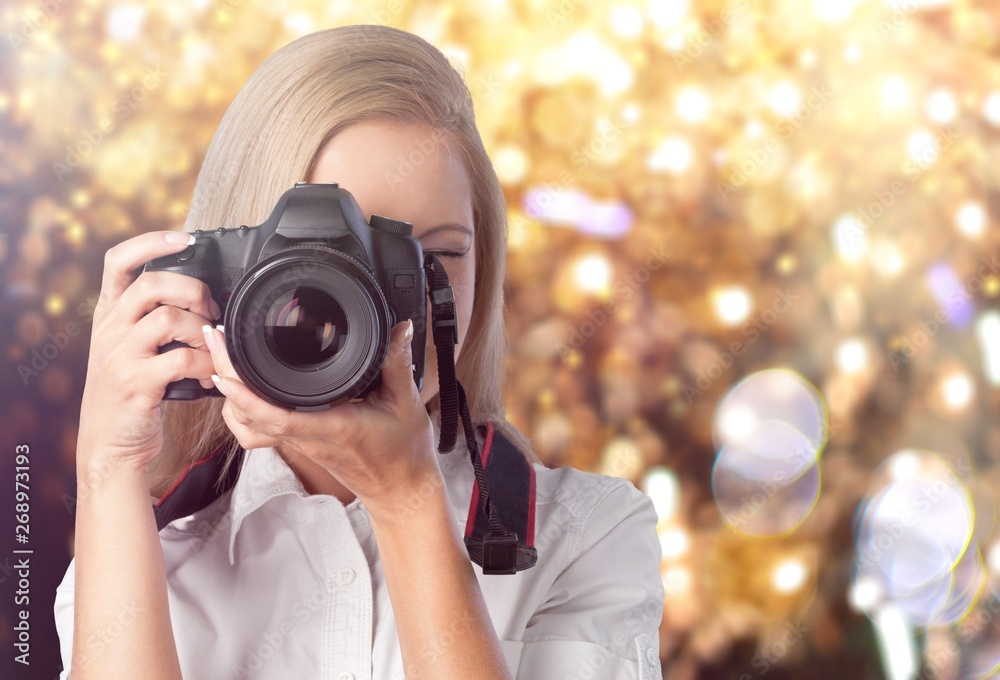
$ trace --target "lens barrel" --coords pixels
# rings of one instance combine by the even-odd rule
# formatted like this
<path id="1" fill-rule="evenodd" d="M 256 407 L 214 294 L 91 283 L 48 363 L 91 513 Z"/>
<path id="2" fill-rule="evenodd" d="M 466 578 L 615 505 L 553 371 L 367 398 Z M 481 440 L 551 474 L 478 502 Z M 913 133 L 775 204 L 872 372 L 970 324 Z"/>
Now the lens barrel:
<path id="1" fill-rule="evenodd" d="M 387 350 L 392 321 L 390 308 L 371 270 L 350 255 L 321 245 L 291 247 L 259 262 L 245 276 L 233 292 L 226 310 L 226 343 L 234 368 L 241 379 L 266 400 L 284 408 L 305 411 L 326 409 L 367 393 L 379 372 Z"/>

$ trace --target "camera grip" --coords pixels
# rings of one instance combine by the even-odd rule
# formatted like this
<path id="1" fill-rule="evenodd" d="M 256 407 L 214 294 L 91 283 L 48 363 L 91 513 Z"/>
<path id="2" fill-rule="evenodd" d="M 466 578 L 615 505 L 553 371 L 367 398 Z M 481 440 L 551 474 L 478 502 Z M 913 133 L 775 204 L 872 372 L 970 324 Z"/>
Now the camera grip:
<path id="1" fill-rule="evenodd" d="M 208 397 L 223 397 L 224 395 L 215 387 L 208 389 L 203 388 L 198 380 L 193 378 L 185 378 L 168 384 L 162 400 L 192 401 Z M 176 340 L 158 348 L 158 352 L 162 354 L 167 351 L 191 346 Z"/>

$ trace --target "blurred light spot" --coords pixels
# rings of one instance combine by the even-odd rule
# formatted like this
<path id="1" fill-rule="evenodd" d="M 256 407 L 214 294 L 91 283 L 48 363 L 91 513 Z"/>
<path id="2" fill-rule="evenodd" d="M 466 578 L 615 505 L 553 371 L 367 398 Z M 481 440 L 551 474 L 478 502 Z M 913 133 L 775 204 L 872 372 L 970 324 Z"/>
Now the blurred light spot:
<path id="1" fill-rule="evenodd" d="M 928 98 L 926 105 L 926 111 L 931 120 L 939 124 L 946 124 L 951 122 L 956 118 L 958 111 L 957 103 L 953 94 L 944 88 L 933 91 Z"/>
<path id="2" fill-rule="evenodd" d="M 688 169 L 693 161 L 693 151 L 688 141 L 681 137 L 674 136 L 666 139 L 660 144 L 647 161 L 647 167 L 654 172 L 666 172 L 674 174 L 678 174 Z"/>
<path id="3" fill-rule="evenodd" d="M 303 35 L 312 31 L 314 24 L 313 20 L 306 12 L 293 12 L 286 17 L 284 22 L 285 28 L 294 34 L 299 35 Z"/>
<path id="4" fill-rule="evenodd" d="M 638 37 L 642 33 L 643 25 L 643 21 L 642 16 L 638 8 L 633 5 L 624 4 L 613 7 L 610 13 L 610 25 L 612 30 L 621 37 L 630 39 Z"/>
<path id="5" fill-rule="evenodd" d="M 680 118 L 691 123 L 697 123 L 703 121 L 708 117 L 710 109 L 710 101 L 708 95 L 701 88 L 693 86 L 687 86 L 678 93 L 675 104 L 677 112 Z"/>
<path id="6" fill-rule="evenodd" d="M 584 192 L 577 190 L 555 190 L 547 188 L 534 188 L 527 191 L 524 198 L 524 209 L 527 214 L 540 221 L 556 225 L 563 224 L 571 225 L 586 235 L 604 238 L 620 238 L 630 230 L 634 220 L 631 210 L 622 202 L 613 200 L 601 202 L 595 201 Z"/>
<path id="7" fill-rule="evenodd" d="M 604 475 L 627 479 L 631 479 L 638 476 L 643 470 L 645 461 L 641 451 L 635 441 L 628 437 L 620 436 L 612 439 L 604 448 L 599 473 Z"/>
<path id="8" fill-rule="evenodd" d="M 680 557 L 687 553 L 690 547 L 691 542 L 690 535 L 685 530 L 677 528 L 664 531 L 660 536 L 661 552 L 663 560 L 671 560 Z"/>
<path id="9" fill-rule="evenodd" d="M 1000 540 L 991 546 L 987 552 L 986 565 L 989 571 L 993 574 L 1000 574 Z"/>
<path id="10" fill-rule="evenodd" d="M 988 382 L 994 386 L 1000 385 L 1000 314 L 995 310 L 988 310 L 981 314 L 976 323 L 976 336 L 979 343 L 982 356 L 984 374 Z"/>
<path id="11" fill-rule="evenodd" d="M 681 594 L 689 590 L 691 586 L 692 579 L 690 571 L 687 567 L 676 566 L 668 569 L 663 573 L 662 578 L 665 594 L 667 598 Z"/>
<path id="12" fill-rule="evenodd" d="M 857 0 L 813 0 L 813 7 L 816 17 L 822 21 L 829 23 L 842 23 L 851 17 Z"/>
<path id="13" fill-rule="evenodd" d="M 581 32 L 570 38 L 565 47 L 566 58 L 578 65 L 576 70 L 578 74 L 595 79 L 603 95 L 610 97 L 620 94 L 630 88 L 634 80 L 633 70 L 623 58 L 594 34 Z"/>
<path id="14" fill-rule="evenodd" d="M 857 43 L 852 41 L 847 44 L 844 49 L 843 54 L 845 61 L 852 63 L 856 63 L 861 60 L 863 54 L 861 48 Z"/>
<path id="15" fill-rule="evenodd" d="M 45 298 L 44 306 L 46 313 L 52 316 L 57 316 L 62 314 L 65 310 L 65 299 L 61 296 L 56 294 L 52 294 Z"/>
<path id="16" fill-rule="evenodd" d="M 760 138 L 765 132 L 765 127 L 759 120 L 749 120 L 745 127 L 745 134 L 752 139 Z"/>
<path id="17" fill-rule="evenodd" d="M 745 443 L 753 428 L 759 427 L 766 422 L 784 424 L 805 438 L 814 452 L 826 444 L 827 426 L 824 401 L 816 388 L 796 372 L 781 367 L 755 372 L 737 383 L 720 402 L 715 412 L 713 426 L 713 439 L 717 450 L 730 443 Z M 774 434 L 779 434 L 771 427 Z"/>
<path id="18" fill-rule="evenodd" d="M 689 10 L 689 0 L 650 0 L 649 7 L 653 24 L 659 28 L 673 28 L 679 26 L 686 17 Z"/>
<path id="19" fill-rule="evenodd" d="M 887 464 L 892 480 L 864 501 L 856 525 L 857 559 L 857 581 L 874 578 L 890 606 L 898 607 L 912 625 L 948 625 L 967 611 L 982 579 L 981 560 L 977 544 L 972 543 L 975 514 L 971 495 L 945 460 L 935 453 L 910 449 L 894 454 Z"/>
<path id="20" fill-rule="evenodd" d="M 887 680 L 913 680 L 917 670 L 917 653 L 909 625 L 902 611 L 895 607 L 887 606 L 878 609 L 874 615 L 874 623 L 881 653 L 887 672 Z"/>
<path id="21" fill-rule="evenodd" d="M 743 405 L 735 405 L 722 411 L 718 414 L 720 431 L 725 441 L 739 441 L 746 437 L 756 425 L 757 420 L 756 415 L 752 409 Z"/>
<path id="22" fill-rule="evenodd" d="M 870 612 L 881 600 L 883 596 L 883 590 L 877 579 L 866 577 L 854 581 L 849 588 L 848 593 L 848 602 L 856 611 L 865 612 Z"/>
<path id="23" fill-rule="evenodd" d="M 611 273 L 611 267 L 604 255 L 596 254 L 580 258 L 575 267 L 575 278 L 577 283 L 581 288 L 590 292 L 596 292 L 606 289 L 610 283 Z"/>
<path id="24" fill-rule="evenodd" d="M 621 55 L 602 41 L 600 37 L 589 31 L 579 31 L 561 45 L 546 49 L 538 53 L 533 62 L 531 75 L 535 81 L 543 85 L 556 86 L 576 77 L 582 78 L 596 83 L 605 97 L 613 97 L 621 94 L 632 86 L 635 78 L 634 71 Z"/>
<path id="25" fill-rule="evenodd" d="M 797 259 L 794 253 L 788 252 L 784 252 L 778 258 L 776 264 L 776 270 L 783 275 L 788 275 L 794 273 L 797 267 Z"/>
<path id="26" fill-rule="evenodd" d="M 960 410 L 966 407 L 970 402 L 974 394 L 974 385 L 969 375 L 963 372 L 957 372 L 945 377 L 942 382 L 942 391 L 945 403 L 947 407 L 953 410 Z"/>
<path id="27" fill-rule="evenodd" d="M 507 145 L 497 150 L 493 156 L 495 169 L 501 182 L 506 185 L 516 185 L 524 179 L 529 167 L 529 160 L 525 153 L 519 146 Z"/>
<path id="28" fill-rule="evenodd" d="M 983 104 L 983 115 L 987 122 L 996 127 L 1000 127 L 1000 92 L 994 92 L 987 96 Z"/>
<path id="29" fill-rule="evenodd" d="M 789 117 L 797 112 L 801 104 L 801 96 L 799 91 L 795 84 L 788 82 L 781 82 L 772 87 L 767 97 L 770 108 L 778 115 L 784 118 Z"/>
<path id="30" fill-rule="evenodd" d="M 895 110 L 905 107 L 909 101 L 909 89 L 905 81 L 900 76 L 889 76 L 883 80 L 881 87 L 881 98 L 883 103 L 887 108 Z"/>
<path id="31" fill-rule="evenodd" d="M 767 476 L 764 470 L 780 469 L 783 465 L 780 460 L 757 458 L 752 450 L 734 445 L 728 445 L 719 452 L 712 473 L 712 490 L 721 518 L 731 529 L 744 535 L 765 537 L 785 535 L 793 531 L 808 517 L 818 500 L 821 487 L 819 465 L 810 464 L 800 476 L 790 478 L 782 473 L 772 473 L 777 479 L 761 479 Z M 760 464 L 762 460 L 771 464 L 766 467 Z"/>
<path id="32" fill-rule="evenodd" d="M 719 289 L 712 292 L 714 310 L 717 317 L 722 323 L 728 326 L 736 326 L 742 323 L 749 315 L 753 306 L 751 297 L 747 290 L 741 286 L 730 286 Z"/>
<path id="33" fill-rule="evenodd" d="M 834 222 L 832 229 L 833 241 L 839 255 L 844 261 L 852 263 L 859 261 L 867 250 L 868 244 L 867 233 L 854 215 L 847 214 L 840 217 Z"/>
<path id="34" fill-rule="evenodd" d="M 904 271 L 906 263 L 901 249 L 895 244 L 889 241 L 882 241 L 871 248 L 870 262 L 878 274 L 883 277 L 889 279 L 895 278 Z"/>
<path id="35" fill-rule="evenodd" d="M 622 120 L 626 123 L 631 124 L 635 124 L 641 119 L 642 113 L 642 109 L 638 104 L 630 103 L 622 108 L 621 113 Z"/>
<path id="36" fill-rule="evenodd" d="M 914 451 L 908 450 L 903 450 L 894 454 L 888 459 L 887 464 L 889 474 L 893 481 L 903 481 L 911 478 L 917 475 L 920 469 L 920 458 Z"/>
<path id="37" fill-rule="evenodd" d="M 147 9 L 141 6 L 119 5 L 110 9 L 106 17 L 105 29 L 110 39 L 120 43 L 130 42 L 138 37 L 147 14 Z"/>
<path id="38" fill-rule="evenodd" d="M 987 217 L 986 212 L 982 204 L 976 201 L 966 201 L 958 210 L 956 216 L 956 223 L 960 232 L 971 237 L 977 237 L 981 235 L 985 229 L 987 221 Z"/>
<path id="39" fill-rule="evenodd" d="M 792 558 L 784 561 L 777 565 L 772 573 L 771 583 L 774 589 L 779 593 L 788 594 L 798 591 L 805 583 L 808 576 L 808 571 L 806 565 L 799 559 Z"/>
<path id="40" fill-rule="evenodd" d="M 934 265 L 930 268 L 925 276 L 925 280 L 932 294 L 942 309 L 946 311 L 949 323 L 956 327 L 964 327 L 970 323 L 974 313 L 974 309 L 969 299 L 969 294 L 954 271 L 948 264 L 942 262 Z"/>
<path id="41" fill-rule="evenodd" d="M 861 372 L 867 367 L 869 358 L 868 349 L 863 340 L 855 338 L 843 342 L 839 345 L 836 351 L 836 362 L 841 371 L 848 374 L 855 374 Z"/>
<path id="42" fill-rule="evenodd" d="M 939 152 L 936 146 L 936 138 L 928 131 L 924 130 L 920 130 L 910 135 L 907 140 L 906 145 L 907 152 L 911 160 L 915 161 L 919 166 L 924 167 L 931 165 L 938 159 Z"/>
<path id="43" fill-rule="evenodd" d="M 676 474 L 671 470 L 663 466 L 654 466 L 647 473 L 642 481 L 642 491 L 651 498 L 659 520 L 661 521 L 672 518 L 675 514 L 679 503 L 680 485 Z"/>

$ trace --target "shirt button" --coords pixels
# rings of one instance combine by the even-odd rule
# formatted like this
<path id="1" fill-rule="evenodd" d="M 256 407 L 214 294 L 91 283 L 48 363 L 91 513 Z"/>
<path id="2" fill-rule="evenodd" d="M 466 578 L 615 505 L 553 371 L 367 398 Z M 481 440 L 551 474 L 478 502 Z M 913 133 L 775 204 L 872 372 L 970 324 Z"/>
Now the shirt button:
<path id="1" fill-rule="evenodd" d="M 350 672 L 342 672 L 337 675 L 337 680 L 355 680 L 355 675 Z"/>
<path id="2" fill-rule="evenodd" d="M 656 654 L 652 648 L 647 648 L 645 654 L 646 657 L 650 664 L 656 664 L 659 660 Z"/>
<path id="3" fill-rule="evenodd" d="M 340 585 L 344 586 L 348 586 L 355 580 L 356 574 L 355 570 L 352 568 L 348 568 L 342 571 L 341 571 L 338 577 Z"/>

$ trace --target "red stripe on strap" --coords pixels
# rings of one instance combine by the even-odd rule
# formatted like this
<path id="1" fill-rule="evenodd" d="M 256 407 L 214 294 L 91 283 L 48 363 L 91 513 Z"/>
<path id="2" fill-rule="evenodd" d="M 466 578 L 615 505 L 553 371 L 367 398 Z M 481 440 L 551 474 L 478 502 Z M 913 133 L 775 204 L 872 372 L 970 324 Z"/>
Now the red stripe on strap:
<path id="1" fill-rule="evenodd" d="M 529 503 L 527 519 L 527 535 L 525 539 L 526 546 L 533 546 L 535 513 L 535 495 L 536 491 L 535 482 L 535 471 L 532 464 L 528 462 L 530 472 Z"/>
<path id="2" fill-rule="evenodd" d="M 201 460 L 190 463 L 183 471 L 168 491 L 156 502 L 155 506 L 160 507 L 165 500 L 173 493 L 175 492 L 189 472 L 194 468 L 210 461 L 224 449 L 222 445 L 207 457 Z"/>
<path id="3" fill-rule="evenodd" d="M 479 487 L 474 478 L 472 495 L 465 532 L 465 537 L 472 537 L 479 504 Z M 492 447 L 494 428 L 492 422 L 487 422 L 487 431 L 484 443 L 484 448 L 481 457 L 484 472 L 487 466 L 489 455 Z"/>

